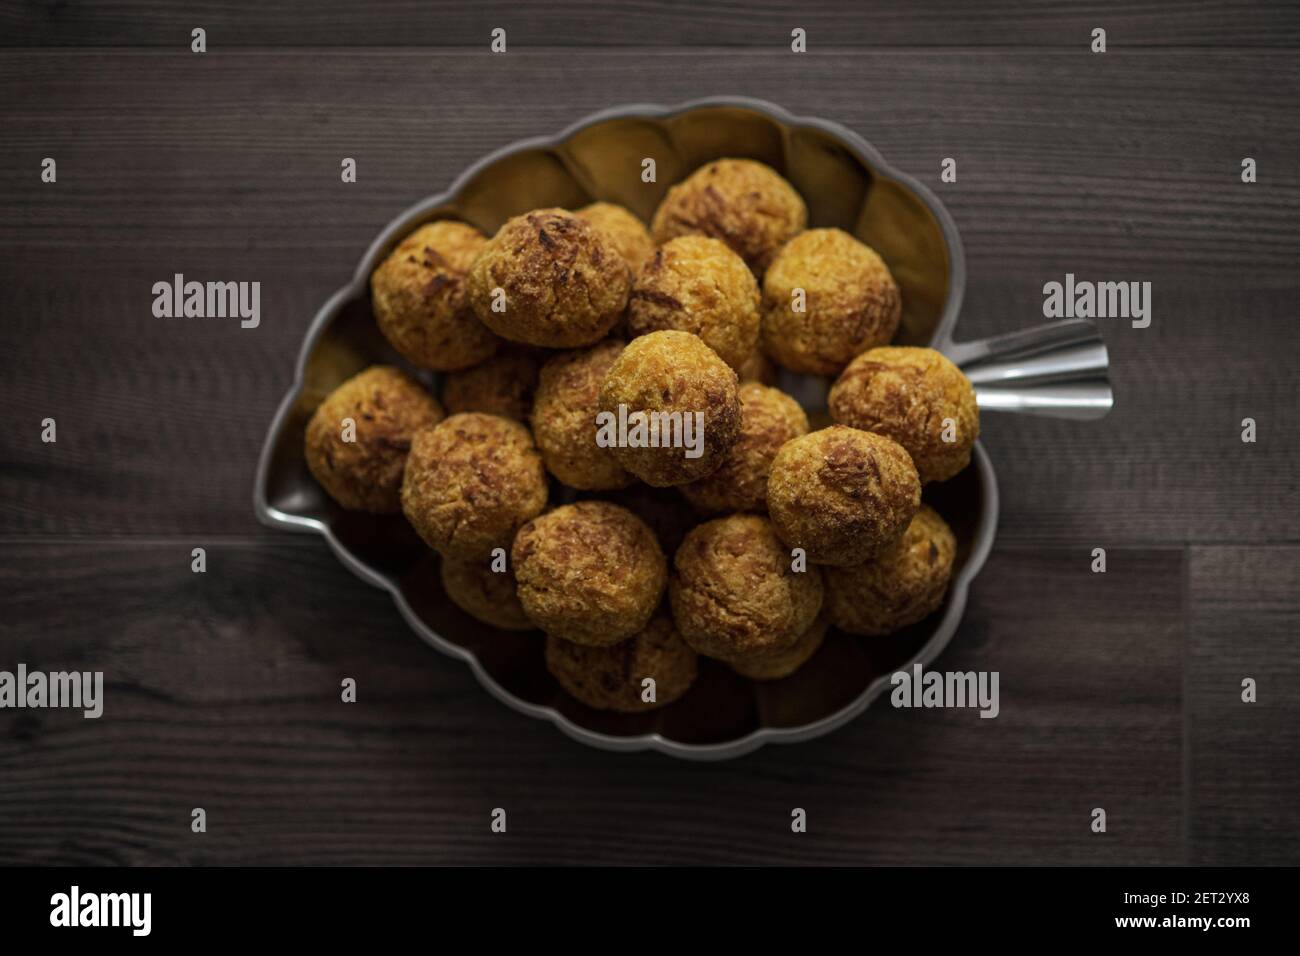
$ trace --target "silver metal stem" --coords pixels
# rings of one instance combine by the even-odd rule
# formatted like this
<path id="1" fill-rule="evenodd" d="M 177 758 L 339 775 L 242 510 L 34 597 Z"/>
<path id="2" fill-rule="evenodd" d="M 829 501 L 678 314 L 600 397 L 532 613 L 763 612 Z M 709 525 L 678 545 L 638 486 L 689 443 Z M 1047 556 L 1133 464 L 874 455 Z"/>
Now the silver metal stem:
<path id="1" fill-rule="evenodd" d="M 981 340 L 943 345 L 940 350 L 961 368 L 974 386 L 981 410 L 1010 411 L 1079 420 L 1103 418 L 1113 406 L 1107 349 L 1094 322 L 1082 319 L 1071 319 Z"/>

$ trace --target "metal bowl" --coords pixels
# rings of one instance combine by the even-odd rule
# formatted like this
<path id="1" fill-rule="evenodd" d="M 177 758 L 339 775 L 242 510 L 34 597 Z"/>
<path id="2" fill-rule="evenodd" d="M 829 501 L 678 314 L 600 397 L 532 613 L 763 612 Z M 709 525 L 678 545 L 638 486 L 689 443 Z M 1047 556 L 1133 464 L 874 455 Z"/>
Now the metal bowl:
<path id="1" fill-rule="evenodd" d="M 378 333 L 372 315 L 367 279 L 378 262 L 417 224 L 443 218 L 463 219 L 490 235 L 509 217 L 539 207 L 575 208 L 599 199 L 622 204 L 648 220 L 668 187 L 710 159 L 747 156 L 769 164 L 788 178 L 808 203 L 810 226 L 837 226 L 879 250 L 902 288 L 904 311 L 897 342 L 950 349 L 965 284 L 964 254 L 952 219 L 927 187 L 892 168 L 863 138 L 832 122 L 794 116 L 771 104 L 746 98 L 702 99 L 674 107 L 635 105 L 598 112 L 552 137 L 526 140 L 491 154 L 464 172 L 446 191 L 416 204 L 392 221 L 363 255 L 352 280 L 325 303 L 311 324 L 298 359 L 295 380 L 272 422 L 259 463 L 255 494 L 256 515 L 271 527 L 322 535 L 348 569 L 388 592 L 415 632 L 436 649 L 466 662 L 491 694 L 523 713 L 550 721 L 573 738 L 597 747 L 625 751 L 650 749 L 689 759 L 724 759 L 747 753 L 768 742 L 787 743 L 815 738 L 853 719 L 887 688 L 891 673 L 934 661 L 958 628 L 970 584 L 990 552 L 997 524 L 998 494 L 993 468 L 978 443 L 970 467 L 948 482 L 925 487 L 925 498 L 950 522 L 959 544 L 953 576 L 943 607 L 924 621 L 883 639 L 861 639 L 831 631 L 819 653 L 793 676 L 774 682 L 753 682 L 703 657 L 698 681 L 683 699 L 650 714 L 626 715 L 593 711 L 565 695 L 544 667 L 541 634 L 500 632 L 465 615 L 444 596 L 434 555 L 399 516 L 381 518 L 345 512 L 326 496 L 306 469 L 302 447 L 305 424 L 323 397 L 346 378 L 376 362 L 405 365 Z M 787 383 L 811 406 L 824 399 L 825 389 Z M 641 182 L 641 158 L 656 158 L 657 183 Z M 414 372 L 432 387 L 437 377 Z"/>

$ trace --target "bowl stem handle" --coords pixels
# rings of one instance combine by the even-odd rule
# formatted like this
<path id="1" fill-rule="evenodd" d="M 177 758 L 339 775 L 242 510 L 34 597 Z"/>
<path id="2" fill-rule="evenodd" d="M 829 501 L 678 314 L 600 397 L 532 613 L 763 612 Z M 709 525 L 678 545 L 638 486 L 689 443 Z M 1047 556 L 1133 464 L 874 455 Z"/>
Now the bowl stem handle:
<path id="1" fill-rule="evenodd" d="M 1080 420 L 1103 418 L 1113 406 L 1113 394 L 1110 386 L 1108 353 L 1095 322 L 1083 319 L 1069 319 L 975 341 L 945 344 L 940 350 L 964 372 L 974 387 L 981 410 L 1009 411 Z"/>

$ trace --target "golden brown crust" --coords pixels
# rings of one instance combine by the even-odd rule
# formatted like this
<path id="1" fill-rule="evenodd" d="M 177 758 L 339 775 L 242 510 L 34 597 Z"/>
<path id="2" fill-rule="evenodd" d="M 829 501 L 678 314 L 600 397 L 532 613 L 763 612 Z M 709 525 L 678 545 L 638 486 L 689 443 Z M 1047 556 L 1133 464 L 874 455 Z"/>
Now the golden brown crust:
<path id="1" fill-rule="evenodd" d="M 768 508 L 777 533 L 788 546 L 804 548 L 810 562 L 841 566 L 859 564 L 880 553 L 900 537 L 915 514 L 920 502 L 920 482 L 909 455 L 900 445 L 880 435 L 841 426 L 833 426 L 787 442 L 777 454 L 768 483 Z"/>
<path id="2" fill-rule="evenodd" d="M 372 303 L 378 328 L 399 353 L 415 365 L 444 372 L 470 367 L 494 354 L 500 340 L 478 320 L 467 299 L 467 274 L 471 263 L 488 241 L 476 229 L 463 223 L 446 221 L 423 225 L 407 236 L 371 274 Z"/>
<path id="3" fill-rule="evenodd" d="M 483 362 L 468 369 L 445 375 L 442 393 L 443 403 L 449 414 L 476 412 L 497 415 L 523 422 L 527 421 L 538 379 L 539 361 L 533 352 L 525 348 L 509 347 Z"/>
<path id="4" fill-rule="evenodd" d="M 623 206 L 606 202 L 596 202 L 576 211 L 575 215 L 583 219 L 605 234 L 634 273 L 654 250 L 654 242 L 644 223 L 635 215 Z"/>
<path id="5" fill-rule="evenodd" d="M 680 486 L 680 491 L 693 506 L 706 513 L 733 511 L 767 512 L 767 484 L 773 460 L 785 442 L 806 434 L 809 427 L 807 416 L 794 399 L 777 389 L 751 382 L 743 384 L 737 389 L 742 408 L 740 435 L 714 472 L 700 480 Z"/>
<path id="6" fill-rule="evenodd" d="M 444 556 L 465 560 L 487 560 L 495 548 L 509 549 L 518 528 L 541 512 L 547 503 L 548 487 L 543 463 L 526 427 L 509 419 L 478 413 L 461 413 L 415 435 L 408 458 L 401 493 L 402 509 L 410 523 L 425 541 Z"/>
<path id="7" fill-rule="evenodd" d="M 510 570 L 493 571 L 491 560 L 464 561 L 443 557 L 440 562 L 440 576 L 445 591 L 450 599 L 465 612 L 480 621 L 496 628 L 514 631 L 535 629 L 525 614 L 517 597 L 515 577 Z"/>
<path id="8" fill-rule="evenodd" d="M 661 244 L 678 236 L 696 233 L 713 237 L 724 242 L 743 258 L 756 275 L 762 275 L 780 246 L 807 227 L 807 208 L 797 191 L 773 169 L 759 162 L 743 159 L 720 159 L 704 166 L 670 189 L 658 208 L 652 221 L 652 235 Z"/>
<path id="9" fill-rule="evenodd" d="M 318 407 L 306 426 L 304 445 L 306 463 L 313 476 L 336 502 L 346 509 L 379 514 L 392 514 L 400 511 L 400 492 L 404 467 L 414 433 L 443 419 L 442 406 L 413 379 L 392 366 L 372 366 L 341 384 Z M 354 422 L 353 441 L 344 441 L 344 419 Z"/>
<path id="10" fill-rule="evenodd" d="M 619 464 L 612 449 L 596 445 L 596 435 L 599 391 L 605 375 L 623 349 L 624 342 L 610 339 L 586 350 L 564 352 L 550 358 L 541 369 L 531 420 L 534 436 L 548 470 L 563 483 L 581 490 L 607 490 L 626 487 L 634 479 Z"/>
<path id="11" fill-rule="evenodd" d="M 940 481 L 950 478 L 969 465 L 972 448 L 979 434 L 979 412 L 974 390 L 960 370 L 942 354 L 929 348 L 891 347 L 873 349 L 858 356 L 835 382 L 829 394 L 829 408 L 836 422 L 887 436 L 908 450 L 923 482 Z M 951 419 L 953 442 L 944 441 L 945 419 Z"/>
<path id="12" fill-rule="evenodd" d="M 618 643 L 640 631 L 650 619 L 662 597 L 667 575 L 666 561 L 651 530 L 630 511 L 604 501 L 582 501 L 555 509 L 523 525 L 515 539 L 512 554 L 520 601 L 529 618 L 547 633 L 581 644 L 604 646 Z"/>
<path id="13" fill-rule="evenodd" d="M 689 532 L 676 554 L 669 592 L 674 619 L 684 639 L 699 652 L 724 659 L 771 653 L 792 647 L 813 622 L 822 604 L 822 578 L 816 566 L 794 572 L 789 549 L 778 539 L 768 519 L 755 515 L 733 515 L 701 524 Z"/>
<path id="14" fill-rule="evenodd" d="M 760 296 L 757 283 L 744 261 L 719 240 L 697 234 L 671 239 L 646 259 L 638 272 L 628 301 L 627 326 L 631 337 L 662 330 L 678 330 L 696 334 L 726 362 L 738 371 L 750 357 L 758 344 Z"/>
<path id="15" fill-rule="evenodd" d="M 604 378 L 599 395 L 599 410 L 619 417 L 619 405 L 625 406 L 627 416 L 639 412 L 677 414 L 684 423 L 689 415 L 693 427 L 696 411 L 703 414 L 703 448 L 700 457 L 687 457 L 686 448 L 667 445 L 659 447 L 615 446 L 615 455 L 622 467 L 647 483 L 659 487 L 677 485 L 702 478 L 717 468 L 739 433 L 741 411 L 736 373 L 694 334 L 677 331 L 659 331 L 636 338 L 625 347 Z"/>
<path id="16" fill-rule="evenodd" d="M 813 229 L 796 236 L 781 249 L 763 277 L 762 336 L 763 349 L 780 364 L 799 373 L 837 375 L 853 357 L 868 349 L 888 343 L 896 332 L 902 313 L 901 293 L 886 264 L 875 251 L 840 229 Z M 804 312 L 794 310 L 794 290 L 803 289 Z"/>
<path id="17" fill-rule="evenodd" d="M 826 568 L 826 606 L 830 619 L 835 626 L 849 633 L 870 636 L 883 636 L 922 620 L 940 608 L 949 583 L 956 552 L 956 539 L 945 521 L 930 507 L 922 505 L 901 540 L 873 560 L 852 567 Z"/>
<path id="18" fill-rule="evenodd" d="M 821 648 L 828 626 L 824 616 L 820 617 L 803 633 L 791 647 L 770 653 L 734 658 L 726 661 L 733 669 L 743 676 L 756 680 L 775 680 L 790 676 L 802 667 Z"/>
<path id="19" fill-rule="evenodd" d="M 631 271 L 611 240 L 584 220 L 562 209 L 539 209 L 508 220 L 475 259 L 469 274 L 469 300 L 482 323 L 502 337 L 516 342 L 553 348 L 570 348 L 591 345 L 603 338 L 623 314 L 631 284 Z M 494 290 L 499 287 L 505 293 L 505 311 L 493 312 Z"/>
<path id="20" fill-rule="evenodd" d="M 638 634 L 614 645 L 599 647 L 580 645 L 552 635 L 547 636 L 545 654 L 547 668 L 567 693 L 585 705 L 598 709 L 629 713 L 648 711 L 667 705 L 685 694 L 697 676 L 697 655 L 682 639 L 667 616 L 659 613 Z M 643 701 L 643 682 L 647 677 L 654 680 L 655 701 Z"/>

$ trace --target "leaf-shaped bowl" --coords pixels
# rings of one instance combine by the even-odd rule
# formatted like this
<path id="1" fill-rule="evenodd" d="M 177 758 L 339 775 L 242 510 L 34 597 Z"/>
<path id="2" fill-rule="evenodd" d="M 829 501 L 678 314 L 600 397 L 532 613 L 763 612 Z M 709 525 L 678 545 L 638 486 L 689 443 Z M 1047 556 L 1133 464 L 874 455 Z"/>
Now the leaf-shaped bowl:
<path id="1" fill-rule="evenodd" d="M 870 144 L 851 131 L 824 120 L 798 117 L 762 100 L 730 97 L 695 101 L 674 107 L 635 105 L 601 111 L 552 136 L 521 141 L 479 160 L 442 192 L 414 205 L 391 222 L 365 252 L 350 282 L 324 304 L 305 335 L 292 385 L 274 417 L 260 458 L 254 498 L 258 518 L 272 527 L 322 535 L 348 569 L 389 593 L 417 635 L 441 652 L 466 662 L 484 687 L 515 710 L 550 721 L 578 741 L 611 750 L 652 750 L 693 760 L 736 757 L 769 742 L 789 743 L 819 736 L 854 718 L 888 687 L 892 672 L 933 661 L 956 632 L 971 583 L 991 548 L 997 524 L 998 492 L 991 463 L 977 443 L 971 466 L 949 482 L 925 487 L 925 497 L 951 524 L 959 546 L 951 585 L 942 608 L 922 622 L 883 639 L 855 638 L 832 630 L 815 657 L 793 676 L 772 683 L 746 680 L 717 662 L 701 658 L 699 679 L 683 698 L 654 712 L 632 715 L 597 712 L 567 697 L 544 667 L 541 632 L 501 632 L 463 614 L 442 592 L 435 556 L 400 516 L 380 517 L 345 512 L 329 499 L 307 471 L 303 451 L 304 426 L 317 405 L 339 383 L 372 363 L 404 364 L 380 335 L 373 320 L 367 279 L 376 265 L 403 236 L 423 222 L 446 218 L 467 221 L 490 236 L 507 218 L 540 206 L 575 208 L 600 199 L 622 204 L 648 220 L 668 187 L 705 162 L 722 157 L 758 158 L 786 176 L 808 201 L 810 226 L 838 226 L 879 250 L 902 288 L 904 312 L 896 342 L 948 347 L 964 288 L 964 258 L 955 225 L 938 200 L 921 184 L 890 167 Z M 825 391 L 793 383 L 813 414 Z M 642 158 L 656 159 L 656 183 L 641 182 Z M 437 376 L 411 370 L 432 388 Z"/>

